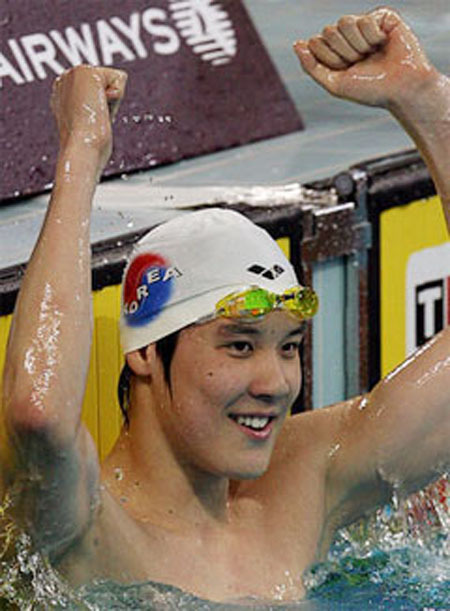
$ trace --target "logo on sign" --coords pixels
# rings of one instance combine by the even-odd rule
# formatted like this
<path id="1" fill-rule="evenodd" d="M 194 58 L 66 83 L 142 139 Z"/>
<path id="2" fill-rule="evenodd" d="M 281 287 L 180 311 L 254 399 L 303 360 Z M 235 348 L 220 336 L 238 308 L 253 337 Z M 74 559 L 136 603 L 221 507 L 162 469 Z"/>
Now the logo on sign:
<path id="1" fill-rule="evenodd" d="M 85 63 L 108 66 L 122 62 L 127 63 L 147 58 L 150 52 L 161 56 L 170 56 L 179 52 L 182 38 L 190 49 L 203 60 L 215 66 L 229 63 L 237 53 L 237 39 L 232 21 L 219 0 L 169 0 L 169 11 L 151 6 L 140 12 L 136 11 L 125 17 L 112 16 L 108 19 L 99 19 L 92 23 L 83 23 L 77 26 L 69 25 L 63 29 L 35 32 L 3 42 L 0 54 L 0 79 L 8 79 L 18 86 L 62 74 L 67 67 Z"/>
<path id="2" fill-rule="evenodd" d="M 408 261 L 407 276 L 407 297 L 406 301 L 407 315 L 407 354 L 411 353 L 430 339 L 450 323 L 450 244 L 445 244 L 414 253 Z"/>
<path id="3" fill-rule="evenodd" d="M 231 21 L 227 13 L 217 0 L 170 0 L 170 7 L 172 14 L 172 18 L 178 30 L 189 47 L 205 61 L 211 62 L 214 66 L 229 63 L 236 53 L 237 48 L 236 35 Z"/>
<path id="4" fill-rule="evenodd" d="M 445 323 L 444 312 L 444 304 L 446 293 L 445 287 L 450 281 L 450 277 L 446 279 L 442 279 L 420 285 L 416 287 L 416 345 L 420 346 L 444 328 Z"/>
<path id="5" fill-rule="evenodd" d="M 159 255 L 147 253 L 137 256 L 128 268 L 124 284 L 123 303 L 123 308 L 126 322 L 131 326 L 140 326 L 146 324 L 157 317 L 172 295 L 174 280 L 182 275 L 181 270 L 171 265 Z"/>

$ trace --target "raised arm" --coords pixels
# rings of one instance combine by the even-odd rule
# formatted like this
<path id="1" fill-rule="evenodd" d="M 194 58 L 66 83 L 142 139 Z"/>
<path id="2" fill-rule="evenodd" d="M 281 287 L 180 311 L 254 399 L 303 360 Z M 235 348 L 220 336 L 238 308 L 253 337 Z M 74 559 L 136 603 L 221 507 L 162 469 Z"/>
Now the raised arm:
<path id="1" fill-rule="evenodd" d="M 307 41 L 298 41 L 294 47 L 304 70 L 333 95 L 363 104 L 387 108 L 413 139 L 427 164 L 441 199 L 448 227 L 450 233 L 450 78 L 440 73 L 430 64 L 415 35 L 395 11 L 382 7 L 366 15 L 350 15 L 341 18 L 336 25 L 324 28 L 322 34 Z"/>
<path id="2" fill-rule="evenodd" d="M 376 386 L 368 396 L 347 402 L 330 410 L 335 435 L 330 453 L 329 492 L 329 509 L 341 515 L 334 518 L 338 524 L 351 520 L 363 510 L 388 499 L 393 490 L 408 492 L 423 485 L 448 468 L 450 459 L 450 328 L 448 328 Z M 336 25 L 325 28 L 320 36 L 296 43 L 295 48 L 303 67 L 317 82 L 334 95 L 364 104 L 379 106 L 388 109 L 413 138 L 428 166 L 441 199 L 447 224 L 450 232 L 450 79 L 437 71 L 428 61 L 416 37 L 395 11 L 388 9 L 379 9 L 366 15 L 343 17 Z"/>
<path id="3" fill-rule="evenodd" d="M 82 66 L 67 72 L 55 82 L 51 101 L 60 136 L 60 147 L 52 196 L 42 230 L 26 271 L 16 305 L 7 350 L 3 388 L 3 417 L 7 434 L 9 458 L 3 466 L 6 483 L 17 491 L 15 510 L 18 519 L 34 536 L 38 544 L 60 552 L 84 527 L 88 521 L 96 488 L 97 458 L 90 437 L 79 422 L 89 362 L 92 329 L 90 245 L 90 216 L 92 200 L 97 181 L 110 154 L 112 141 L 109 108 L 114 110 L 123 95 L 125 76 L 119 71 Z"/>

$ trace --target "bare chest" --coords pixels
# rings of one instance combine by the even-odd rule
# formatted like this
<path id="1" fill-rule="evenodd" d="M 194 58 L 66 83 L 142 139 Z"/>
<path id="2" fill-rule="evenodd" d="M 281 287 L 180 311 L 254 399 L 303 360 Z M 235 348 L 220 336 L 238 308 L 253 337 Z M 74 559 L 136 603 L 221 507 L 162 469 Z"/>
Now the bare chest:
<path id="1" fill-rule="evenodd" d="M 135 521 L 124 515 L 119 520 L 117 515 L 94 527 L 82 551 L 71 559 L 68 574 L 76 581 L 86 581 L 87 575 L 110 579 L 123 583 L 153 581 L 174 585 L 203 598 L 221 601 L 227 601 L 251 597 L 274 600 L 297 600 L 304 595 L 302 573 L 315 560 L 321 532 L 319 521 L 307 514 L 293 516 L 287 511 L 285 516 L 272 517 L 268 520 L 262 515 L 249 513 L 238 522 L 218 528 L 200 529 L 167 528 Z"/>

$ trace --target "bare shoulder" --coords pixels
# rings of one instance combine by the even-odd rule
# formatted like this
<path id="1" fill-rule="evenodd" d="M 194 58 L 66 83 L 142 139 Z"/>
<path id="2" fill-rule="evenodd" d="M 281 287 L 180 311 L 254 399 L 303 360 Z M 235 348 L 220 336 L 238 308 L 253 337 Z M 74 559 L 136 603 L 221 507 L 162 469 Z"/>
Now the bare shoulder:
<path id="1" fill-rule="evenodd" d="M 352 405 L 360 398 L 352 399 L 323 408 L 294 415 L 287 419 L 276 443 L 269 468 L 263 477 L 249 485 L 261 494 L 270 495 L 275 485 L 277 491 L 277 498 L 290 498 L 307 493 L 318 498 L 322 498 L 325 491 L 327 474 L 331 460 L 339 442 L 343 422 Z"/>
<path id="2" fill-rule="evenodd" d="M 326 458 L 332 450 L 339 436 L 344 418 L 354 404 L 358 402 L 361 398 L 356 398 L 338 403 L 322 408 L 305 412 L 291 416 L 286 422 L 277 444 L 274 456 L 275 463 L 280 459 L 284 462 L 287 458 L 295 458 L 312 454 Z"/>

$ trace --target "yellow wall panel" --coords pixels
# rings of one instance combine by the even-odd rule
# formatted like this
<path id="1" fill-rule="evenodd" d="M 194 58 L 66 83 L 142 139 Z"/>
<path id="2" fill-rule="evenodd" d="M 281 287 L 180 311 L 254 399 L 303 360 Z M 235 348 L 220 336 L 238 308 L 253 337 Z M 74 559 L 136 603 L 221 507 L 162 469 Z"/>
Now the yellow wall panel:
<path id="1" fill-rule="evenodd" d="M 3 371 L 5 359 L 6 346 L 8 337 L 9 330 L 11 322 L 12 316 L 4 316 L 0 318 L 0 398 L 2 395 Z M 0 426 L 0 460 L 3 461 L 7 459 L 3 454 L 3 450 L 6 446 L 5 441 L 3 438 L 5 432 L 1 423 Z M 1 495 L 1 481 L 0 483 L 0 497 Z"/>
<path id="2" fill-rule="evenodd" d="M 288 259 L 290 260 L 290 239 L 287 237 L 283 238 L 278 238 L 277 243 L 280 248 Z"/>
<path id="3" fill-rule="evenodd" d="M 113 286 L 94 293 L 94 308 L 95 324 L 94 331 L 96 346 L 97 407 L 98 413 L 98 444 L 100 455 L 102 459 L 109 453 L 117 437 L 122 425 L 122 419 L 117 400 L 117 384 L 123 361 L 121 354 L 118 325 L 120 310 L 120 286 Z"/>
<path id="4" fill-rule="evenodd" d="M 412 202 L 407 205 L 390 208 L 380 215 L 380 276 L 381 342 L 381 373 L 384 377 L 406 358 L 406 283 L 408 262 L 412 254 L 425 249 L 448 242 L 448 235 L 440 201 L 437 195 L 429 198 Z"/>
<path id="5" fill-rule="evenodd" d="M 5 359 L 6 348 L 9 331 L 10 326 L 12 318 L 12 315 L 0 317 L 0 375 L 0 388 L 3 370 Z"/>
<path id="6" fill-rule="evenodd" d="M 97 349 L 95 337 L 93 333 L 90 362 L 82 410 L 82 419 L 92 435 L 94 441 L 98 448 L 98 418 L 97 403 L 98 399 L 97 384 L 97 370 L 96 359 Z"/>

